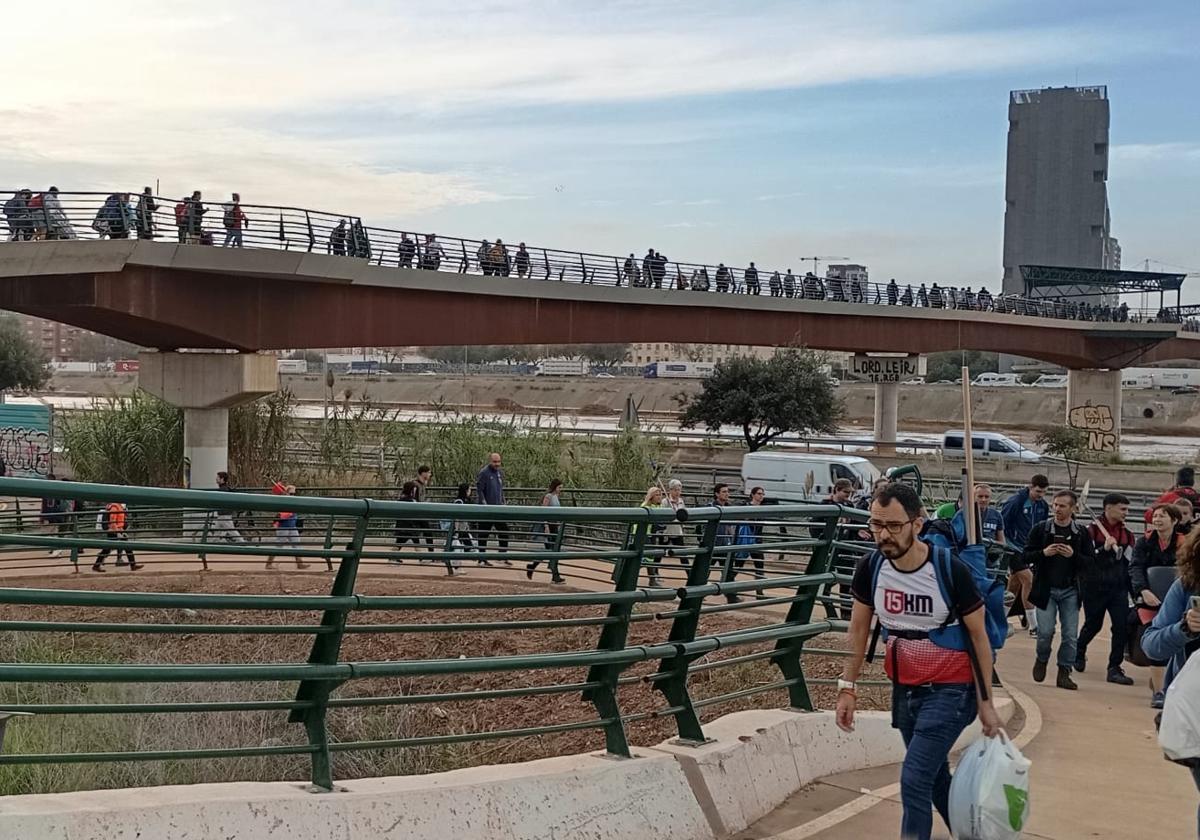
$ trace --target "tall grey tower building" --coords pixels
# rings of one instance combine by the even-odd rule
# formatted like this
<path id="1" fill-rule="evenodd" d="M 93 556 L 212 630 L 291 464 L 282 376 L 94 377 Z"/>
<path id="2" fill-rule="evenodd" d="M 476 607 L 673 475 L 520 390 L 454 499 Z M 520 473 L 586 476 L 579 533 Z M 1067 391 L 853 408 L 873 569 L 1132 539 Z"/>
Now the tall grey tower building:
<path id="1" fill-rule="evenodd" d="M 1020 293 L 1024 291 L 1019 265 L 1028 264 L 1113 269 L 1116 243 L 1111 237 L 1107 189 L 1110 114 L 1105 86 L 1014 91 L 1010 94 L 1003 260 L 1005 293 Z"/>

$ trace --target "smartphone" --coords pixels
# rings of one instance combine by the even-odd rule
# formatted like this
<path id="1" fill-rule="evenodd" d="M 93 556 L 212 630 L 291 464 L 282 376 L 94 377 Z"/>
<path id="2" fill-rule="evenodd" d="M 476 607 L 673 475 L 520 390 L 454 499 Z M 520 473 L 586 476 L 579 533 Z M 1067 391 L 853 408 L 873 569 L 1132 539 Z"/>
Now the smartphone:
<path id="1" fill-rule="evenodd" d="M 1059 534 L 1054 534 L 1052 541 L 1055 544 L 1061 544 L 1065 545 L 1070 543 L 1069 537 Z"/>
<path id="2" fill-rule="evenodd" d="M 1200 613 L 1200 595 L 1191 595 L 1190 598 L 1190 609 Z"/>

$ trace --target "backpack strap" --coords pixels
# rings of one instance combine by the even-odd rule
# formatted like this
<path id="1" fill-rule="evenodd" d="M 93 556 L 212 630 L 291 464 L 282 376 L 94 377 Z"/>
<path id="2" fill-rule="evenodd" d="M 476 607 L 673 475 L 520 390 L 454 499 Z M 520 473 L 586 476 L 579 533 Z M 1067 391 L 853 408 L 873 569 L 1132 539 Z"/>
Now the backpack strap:
<path id="1" fill-rule="evenodd" d="M 883 629 L 878 617 L 875 616 L 872 632 L 865 659 L 868 664 L 873 662 L 875 654 Z M 871 580 L 871 601 L 874 605 L 874 598 L 879 576 L 881 571 L 883 558 L 881 553 L 877 550 L 870 556 L 873 564 Z"/>

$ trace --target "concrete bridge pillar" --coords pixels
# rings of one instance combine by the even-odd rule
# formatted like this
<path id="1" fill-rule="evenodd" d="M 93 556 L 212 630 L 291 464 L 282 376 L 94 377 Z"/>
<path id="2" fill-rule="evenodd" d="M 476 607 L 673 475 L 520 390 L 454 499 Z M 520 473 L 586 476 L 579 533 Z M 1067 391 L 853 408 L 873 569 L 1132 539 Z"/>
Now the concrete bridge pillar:
<path id="1" fill-rule="evenodd" d="M 874 416 L 874 437 L 878 454 L 882 456 L 895 456 L 898 429 L 898 408 L 899 384 L 895 382 L 880 382 L 875 385 Z"/>
<path id="2" fill-rule="evenodd" d="M 139 385 L 147 391 L 184 410 L 185 485 L 199 489 L 215 488 L 217 473 L 228 468 L 228 409 L 253 401 L 276 391 L 278 378 L 276 357 L 272 355 L 199 352 L 147 352 L 139 353 Z"/>
<path id="3" fill-rule="evenodd" d="M 1068 371 L 1066 414 L 1066 425 L 1085 432 L 1088 438 L 1087 444 L 1089 451 L 1098 455 L 1117 455 L 1120 448 L 1122 401 L 1121 370 L 1072 369 Z"/>

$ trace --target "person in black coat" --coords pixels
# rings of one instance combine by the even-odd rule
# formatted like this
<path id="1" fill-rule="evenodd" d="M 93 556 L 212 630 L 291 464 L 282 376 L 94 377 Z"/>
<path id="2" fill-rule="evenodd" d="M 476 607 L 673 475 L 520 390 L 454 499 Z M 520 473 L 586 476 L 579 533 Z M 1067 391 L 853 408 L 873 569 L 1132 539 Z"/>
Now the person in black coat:
<path id="1" fill-rule="evenodd" d="M 1023 558 L 1035 572 L 1029 601 L 1037 608 L 1037 646 L 1033 677 L 1036 682 L 1044 682 L 1057 624 L 1061 623 L 1062 633 L 1057 660 L 1058 667 L 1057 686 L 1071 691 L 1079 688 L 1070 677 L 1076 661 L 1080 604 L 1078 584 L 1080 568 L 1094 564 L 1094 546 L 1086 528 L 1073 520 L 1077 497 L 1073 491 L 1061 490 L 1052 498 L 1052 519 L 1037 523 L 1030 532 L 1026 545 Z"/>

